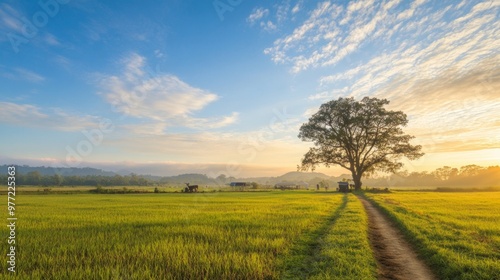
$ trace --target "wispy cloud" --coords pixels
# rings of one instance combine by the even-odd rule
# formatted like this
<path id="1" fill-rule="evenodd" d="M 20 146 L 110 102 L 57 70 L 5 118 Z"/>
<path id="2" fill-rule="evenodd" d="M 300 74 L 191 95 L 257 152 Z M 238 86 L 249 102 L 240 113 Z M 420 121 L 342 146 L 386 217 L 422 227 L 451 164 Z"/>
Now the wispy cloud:
<path id="1" fill-rule="evenodd" d="M 45 80 L 45 77 L 42 76 L 32 71 L 22 68 L 16 68 L 15 71 L 17 73 L 17 77 L 22 80 L 26 80 L 32 82 L 40 82 Z"/>
<path id="2" fill-rule="evenodd" d="M 150 122 L 144 122 L 137 124 L 128 124 L 122 125 L 122 127 L 133 134 L 140 135 L 164 135 L 166 132 L 167 127 L 168 127 L 166 123 L 162 122 L 148 121 Z"/>
<path id="3" fill-rule="evenodd" d="M 17 8 L 16 5 L 10 5 L 6 3 L 0 3 L 0 42 L 7 41 L 15 48 L 20 44 L 25 43 L 25 40 L 31 39 L 34 35 L 30 34 L 36 34 L 45 33 L 42 29 L 32 23 L 32 15 L 25 14 L 22 9 Z M 57 37 L 50 33 L 46 33 L 44 36 L 34 41 L 51 46 L 57 46 L 61 45 Z M 33 27 L 29 27 L 30 24 Z"/>
<path id="4" fill-rule="evenodd" d="M 69 70 L 72 64 L 72 61 L 66 57 L 61 55 L 56 55 L 53 60 L 56 63 L 61 67 L 67 70 Z"/>
<path id="5" fill-rule="evenodd" d="M 4 33 L 6 34 L 10 32 L 20 33 L 23 31 L 22 26 L 23 24 L 20 19 L 24 16 L 18 11 L 10 5 L 6 3 L 2 3 L 0 6 L 0 33 Z M 7 36 L 0 36 L 1 40 L 8 40 Z"/>
<path id="6" fill-rule="evenodd" d="M 397 48 L 374 56 L 364 64 L 320 79 L 322 85 L 334 84 L 343 81 L 348 81 L 350 94 L 359 97 L 372 94 L 381 87 L 399 82 L 408 86 L 420 80 L 431 80 L 441 76 L 450 71 L 459 76 L 466 74 L 484 61 L 495 60 L 500 48 L 498 31 L 500 26 L 494 15 L 494 10 L 489 13 L 485 12 L 480 17 L 472 18 L 465 22 L 451 21 L 442 26 L 442 14 L 438 13 L 428 17 L 428 26 L 440 26 L 438 30 L 434 30 L 430 27 L 425 29 L 411 30 L 407 40 L 402 41 Z M 431 37 L 436 39 L 418 41 L 422 37 Z M 454 30 L 449 33 L 445 30 Z"/>
<path id="7" fill-rule="evenodd" d="M 57 38 L 52 34 L 48 33 L 44 38 L 45 42 L 49 45 L 56 46 L 62 45 L 61 44 Z"/>
<path id="8" fill-rule="evenodd" d="M 173 121 L 177 120 L 179 124 L 171 124 L 166 122 L 160 121 L 148 121 L 137 124 L 131 124 L 123 125 L 123 127 L 134 134 L 141 135 L 164 135 L 168 134 L 168 128 L 171 126 L 175 126 L 181 124 L 182 126 L 194 129 L 199 130 L 215 129 L 224 127 L 233 124 L 237 122 L 239 118 L 239 113 L 234 112 L 229 116 L 220 117 L 214 118 L 193 118 L 173 119 Z"/>
<path id="9" fill-rule="evenodd" d="M 294 72 L 306 69 L 324 58 L 326 54 L 335 51 L 333 48 L 318 42 L 328 37 L 333 44 L 335 41 L 336 36 L 332 35 L 338 31 L 335 25 L 335 19 L 343 9 L 342 6 L 338 6 L 327 2 L 317 4 L 317 8 L 312 11 L 309 18 L 301 25 L 296 28 L 292 33 L 282 38 L 276 40 L 273 47 L 265 49 L 264 53 L 271 55 L 273 61 L 277 63 L 283 63 L 288 62 L 293 64 Z"/>
<path id="10" fill-rule="evenodd" d="M 366 46 L 373 44 L 389 49 L 399 45 L 403 49 L 407 49 L 412 45 L 419 47 L 426 44 L 430 47 L 443 48 L 450 48 L 456 46 L 455 42 L 464 40 L 469 35 L 480 33 L 485 34 L 495 30 L 498 35 L 498 1 L 485 1 L 475 4 L 472 8 L 457 10 L 451 5 L 439 8 L 436 2 L 421 0 L 415 0 L 410 3 L 398 0 L 390 0 L 382 2 L 371 0 L 350 1 L 347 5 L 340 5 L 333 1 L 325 1 L 317 4 L 316 8 L 309 13 L 309 17 L 291 32 L 276 40 L 272 46 L 263 51 L 276 63 L 282 63 L 291 65 L 291 72 L 296 73 L 312 68 L 335 66 L 351 54 Z M 438 44 L 428 44 L 431 40 L 446 37 L 452 43 L 448 45 Z M 498 40 L 493 46 L 498 47 Z"/>
<path id="11" fill-rule="evenodd" d="M 276 31 L 277 29 L 277 25 L 271 20 L 267 19 L 270 13 L 269 9 L 265 9 L 260 7 L 259 8 L 255 8 L 252 13 L 248 16 L 247 21 L 251 26 L 256 24 L 256 23 L 264 30 L 268 32 Z"/>
<path id="12" fill-rule="evenodd" d="M 463 74 L 459 73 L 459 69 L 452 69 L 443 73 L 438 77 L 431 79 L 410 79 L 403 82 L 395 82 L 382 88 L 376 92 L 378 96 L 392 100 L 391 107 L 406 112 L 410 117 L 410 123 L 408 129 L 414 133 L 420 141 L 426 143 L 428 151 L 439 152 L 457 150 L 471 150 L 491 148 L 500 148 L 500 125 L 498 121 L 500 117 L 500 66 L 500 56 L 491 57 L 479 64 L 468 72 Z"/>
<path id="13" fill-rule="evenodd" d="M 301 9 L 303 3 L 302 2 L 304 1 L 298 1 L 300 2 L 296 3 L 294 7 L 292 8 L 291 13 L 294 14 L 298 13 Z"/>
<path id="14" fill-rule="evenodd" d="M 319 93 L 309 96 L 308 100 L 318 100 L 335 99 L 339 97 L 346 96 L 344 95 L 348 94 L 348 87 L 346 87 L 339 89 L 335 89 L 328 91 L 323 91 Z"/>
<path id="15" fill-rule="evenodd" d="M 15 68 L 15 69 L 8 71 L 4 71 L 0 72 L 0 76 L 7 78 L 12 80 L 25 81 L 36 83 L 41 82 L 45 80 L 45 77 L 37 73 L 27 69 L 23 68 Z"/>
<path id="16" fill-rule="evenodd" d="M 401 110 L 408 114 L 410 121 L 407 129 L 425 149 L 428 153 L 500 148 L 500 124 L 498 120 L 500 116 L 500 53 L 485 58 L 471 65 L 471 57 L 463 56 L 467 62 L 457 63 L 461 66 L 437 67 L 442 70 L 425 71 L 413 63 L 414 72 L 402 67 L 395 58 L 391 68 L 379 73 L 380 69 L 374 65 L 381 63 L 379 59 L 371 61 L 371 66 L 366 69 L 355 68 L 357 72 L 363 72 L 362 78 L 354 79 L 354 85 L 347 90 L 347 88 L 328 90 L 309 97 L 313 100 L 318 99 L 326 100 L 348 95 L 359 97 L 369 95 L 389 99 L 391 109 Z M 438 65 L 443 60 L 439 55 L 431 58 L 439 60 L 432 63 L 422 61 L 428 65 Z M 333 76 L 332 79 L 351 78 L 350 73 L 345 76 Z"/>
<path id="17" fill-rule="evenodd" d="M 271 21 L 264 22 L 264 21 L 260 23 L 260 25 L 265 31 L 269 31 L 268 32 L 277 30 L 277 26 Z"/>
<path id="18" fill-rule="evenodd" d="M 165 56 L 163 52 L 160 50 L 158 49 L 154 51 L 155 57 L 157 58 L 161 58 Z"/>
<path id="19" fill-rule="evenodd" d="M 162 126 L 184 126 L 194 128 L 201 128 L 200 124 L 204 124 L 204 128 L 213 128 L 231 124 L 237 120 L 237 114 L 233 113 L 230 117 L 214 118 L 196 118 L 191 115 L 196 112 L 201 110 L 219 98 L 217 95 L 206 90 L 194 87 L 184 82 L 177 77 L 171 74 L 148 72 L 145 58 L 137 54 L 133 53 L 123 61 L 124 67 L 123 73 L 112 76 L 105 76 L 100 83 L 102 90 L 101 94 L 117 111 L 129 116 L 165 124 Z M 163 125 L 157 124 L 157 128 Z"/>
<path id="20" fill-rule="evenodd" d="M 412 2 L 396 0 L 381 1 L 352 1 L 346 6 L 337 5 L 330 1 L 322 2 L 309 14 L 309 18 L 291 33 L 275 41 L 274 46 L 265 50 L 276 63 L 290 64 L 292 72 L 299 72 L 312 68 L 332 69 L 331 74 L 320 78 L 318 92 L 309 96 L 310 101 L 323 101 L 344 96 L 362 97 L 374 96 L 391 100 L 391 108 L 404 111 L 410 117 L 408 132 L 414 135 L 428 153 L 500 148 L 500 126 L 496 120 L 500 119 L 500 23 L 498 19 L 500 1 L 489 1 L 463 2 L 458 5 L 438 5 L 434 2 L 418 0 Z M 340 64 L 343 59 L 348 59 L 359 51 L 366 51 L 372 44 L 380 47 L 371 49 L 368 56 L 352 67 L 345 67 L 350 63 Z M 308 110 L 304 116 L 309 117 L 313 110 Z"/>
<path id="21" fill-rule="evenodd" d="M 188 127 L 200 129 L 212 129 L 224 127 L 237 122 L 239 118 L 239 113 L 234 111 L 231 115 L 227 116 L 219 117 L 211 119 L 203 118 L 193 118 L 187 119 L 184 125 Z"/>
<path id="22" fill-rule="evenodd" d="M 397 19 L 400 20 L 404 20 L 412 17 L 418 7 L 426 2 L 426 0 L 414 0 L 416 1 L 412 2 L 409 8 L 403 11 L 397 15 Z"/>
<path id="23" fill-rule="evenodd" d="M 99 126 L 99 117 L 88 115 L 76 115 L 57 108 L 55 108 L 44 110 L 37 106 L 29 104 L 20 104 L 8 102 L 0 102 L 0 122 L 4 124 L 18 126 L 39 128 L 62 131 L 78 131 Z"/>
<path id="24" fill-rule="evenodd" d="M 288 15 L 290 11 L 290 1 L 285 1 L 280 5 L 278 5 L 276 13 L 276 18 L 279 23 L 286 21 L 288 19 Z"/>
<path id="25" fill-rule="evenodd" d="M 268 9 L 269 8 L 256 7 L 252 12 L 247 18 L 247 22 L 248 22 L 250 26 L 256 25 L 261 27 L 265 31 L 272 33 L 276 32 L 284 26 L 289 22 L 295 20 L 295 15 L 299 13 L 303 5 L 303 0 L 297 1 L 292 1 L 296 3 L 293 6 L 291 0 L 284 0 L 279 3 L 274 5 Z"/>
<path id="26" fill-rule="evenodd" d="M 258 21 L 267 16 L 268 16 L 270 10 L 259 7 L 259 8 L 254 9 L 254 11 L 248 16 L 247 21 L 248 23 L 252 25 L 256 23 Z"/>

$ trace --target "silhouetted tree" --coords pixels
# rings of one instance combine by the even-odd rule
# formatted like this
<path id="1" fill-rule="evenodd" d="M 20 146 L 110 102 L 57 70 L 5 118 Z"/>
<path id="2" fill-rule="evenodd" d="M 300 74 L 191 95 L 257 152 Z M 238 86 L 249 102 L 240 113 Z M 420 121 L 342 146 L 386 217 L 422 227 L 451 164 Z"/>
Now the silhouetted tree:
<path id="1" fill-rule="evenodd" d="M 384 106 L 389 104 L 389 100 L 365 97 L 361 101 L 357 101 L 352 98 L 341 98 L 322 104 L 318 112 L 311 117 L 308 122 L 302 125 L 298 137 L 305 141 L 313 141 L 315 146 L 310 149 L 303 158 L 299 169 L 303 171 L 312 170 L 319 164 L 323 164 L 328 167 L 332 165 L 339 165 L 351 172 L 356 189 L 360 189 L 362 185 L 361 179 L 364 174 L 375 171 L 394 172 L 402 167 L 401 158 L 416 159 L 422 156 L 421 146 L 417 145 L 413 146 L 408 142 L 414 137 L 403 133 L 402 127 L 408 123 L 406 114 L 400 111 L 387 111 Z"/>
<path id="2" fill-rule="evenodd" d="M 433 173 L 434 175 L 438 180 L 445 181 L 449 180 L 457 176 L 458 174 L 458 170 L 457 168 L 453 168 L 448 166 L 444 166 L 435 170 Z"/>
<path id="3" fill-rule="evenodd" d="M 460 169 L 460 173 L 459 171 L 460 176 L 467 177 L 475 176 L 479 174 L 486 168 L 476 165 L 472 164 L 474 165 L 470 165 L 462 166 Z"/>
<path id="4" fill-rule="evenodd" d="M 129 176 L 129 184 L 132 185 L 139 185 L 139 178 L 136 173 L 131 173 Z"/>
<path id="5" fill-rule="evenodd" d="M 42 181 L 42 177 L 40 172 L 38 171 L 33 171 L 28 173 L 27 174 L 26 178 L 28 186 L 29 185 L 39 185 Z"/>
<path id="6" fill-rule="evenodd" d="M 56 174 L 51 177 L 52 181 L 52 184 L 56 186 L 61 186 L 63 183 L 63 177 L 61 176 L 62 175 Z"/>
<path id="7" fill-rule="evenodd" d="M 220 174 L 220 175 L 216 177 L 216 181 L 221 184 L 225 184 L 226 182 L 227 177 L 226 176 L 225 174 Z"/>

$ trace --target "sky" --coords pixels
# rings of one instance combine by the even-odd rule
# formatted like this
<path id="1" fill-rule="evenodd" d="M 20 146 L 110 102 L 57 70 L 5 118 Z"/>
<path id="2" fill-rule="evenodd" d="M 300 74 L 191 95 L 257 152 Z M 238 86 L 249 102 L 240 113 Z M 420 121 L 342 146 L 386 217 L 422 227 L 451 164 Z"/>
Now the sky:
<path id="1" fill-rule="evenodd" d="M 323 1 L 289 0 L 276 1 L 222 0 L 116 1 L 70 0 L 13 1 L 5 0 L 0 6 L 0 164 L 26 164 L 34 166 L 73 167 L 95 167 L 113 171 L 129 171 L 143 174 L 166 175 L 201 173 L 213 177 L 222 174 L 238 177 L 276 176 L 295 170 L 312 143 L 303 142 L 297 137 L 300 127 L 324 102 L 341 97 L 362 98 L 366 96 L 389 99 L 388 109 L 404 111 L 410 122 L 404 131 L 416 137 L 411 143 L 422 145 L 426 155 L 416 161 L 405 161 L 405 169 L 411 171 L 431 170 L 446 165 L 456 167 L 471 164 L 487 166 L 500 164 L 500 0 L 470 1 L 393 0 Z M 316 169 L 332 176 L 347 172 L 339 167 Z"/>

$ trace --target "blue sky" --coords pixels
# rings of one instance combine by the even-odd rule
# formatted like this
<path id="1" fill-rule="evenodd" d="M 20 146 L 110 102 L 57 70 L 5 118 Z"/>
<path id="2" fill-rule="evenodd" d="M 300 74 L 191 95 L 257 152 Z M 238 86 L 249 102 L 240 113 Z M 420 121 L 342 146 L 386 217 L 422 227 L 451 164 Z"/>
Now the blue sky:
<path id="1" fill-rule="evenodd" d="M 301 142 L 297 137 L 299 127 L 326 101 L 340 97 L 357 97 L 372 96 L 391 100 L 391 109 L 401 110 L 408 114 L 410 122 L 405 131 L 416 136 L 415 143 L 423 145 L 426 157 L 406 164 L 407 170 L 429 170 L 444 165 L 459 166 L 467 164 L 493 165 L 500 163 L 500 100 L 499 55 L 500 43 L 499 1 L 362 0 L 356 1 L 228 1 L 91 1 L 43 0 L 38 1 L 4 1 L 0 5 L 0 127 L 3 136 L 0 143 L 0 162 L 52 166 L 90 166 L 113 170 L 126 170 L 163 175 L 198 172 L 216 176 L 221 173 L 236 176 L 278 175 L 294 169 L 311 144 Z M 344 173 L 340 168 L 319 169 L 328 174 Z"/>

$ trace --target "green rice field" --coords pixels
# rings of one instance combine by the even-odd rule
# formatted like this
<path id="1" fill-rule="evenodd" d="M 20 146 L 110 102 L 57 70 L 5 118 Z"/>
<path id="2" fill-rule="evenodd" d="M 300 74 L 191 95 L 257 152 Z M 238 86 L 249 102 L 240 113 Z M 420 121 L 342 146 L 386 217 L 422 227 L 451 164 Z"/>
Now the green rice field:
<path id="1" fill-rule="evenodd" d="M 377 279 L 377 265 L 368 238 L 367 216 L 361 203 L 354 194 L 296 191 L 270 191 L 266 192 L 227 192 L 184 194 L 180 193 L 138 194 L 19 194 L 16 198 L 16 273 L 17 279 Z M 377 203 L 404 233 L 440 279 L 500 279 L 500 193 L 466 193 L 396 192 L 385 194 L 364 194 L 368 198 Z M 5 279 L 12 278 L 5 257 L 0 278 Z M 8 249 L 7 238 L 1 244 L 5 253 Z M 8 227 L 3 227 L 2 236 L 9 236 Z"/>
<path id="2" fill-rule="evenodd" d="M 500 192 L 478 193 L 401 192 L 388 194 L 371 194 L 367 196 L 374 201 L 391 217 L 414 245 L 422 256 L 438 275 L 440 279 L 500 279 Z"/>
<path id="3" fill-rule="evenodd" d="M 293 278 L 297 271 L 305 277 L 321 278 L 322 274 L 348 279 L 354 274 L 366 279 L 372 277 L 375 269 L 364 228 L 366 222 L 359 203 L 354 195 L 280 192 L 252 193 L 172 194 L 99 195 L 95 194 L 61 195 L 19 195 L 17 199 L 18 233 L 17 276 L 21 278 L 40 279 L 279 279 L 285 277 Z M 349 234 L 342 233 L 360 246 L 355 255 L 332 249 L 340 245 L 335 242 L 343 228 L 351 230 Z M 360 270 L 348 268 L 342 257 L 349 255 L 352 261 L 361 257 L 355 265 L 364 268 Z M 327 261 L 341 258 L 337 271 Z M 2 261 L 3 271 L 7 270 L 6 263 Z"/>

